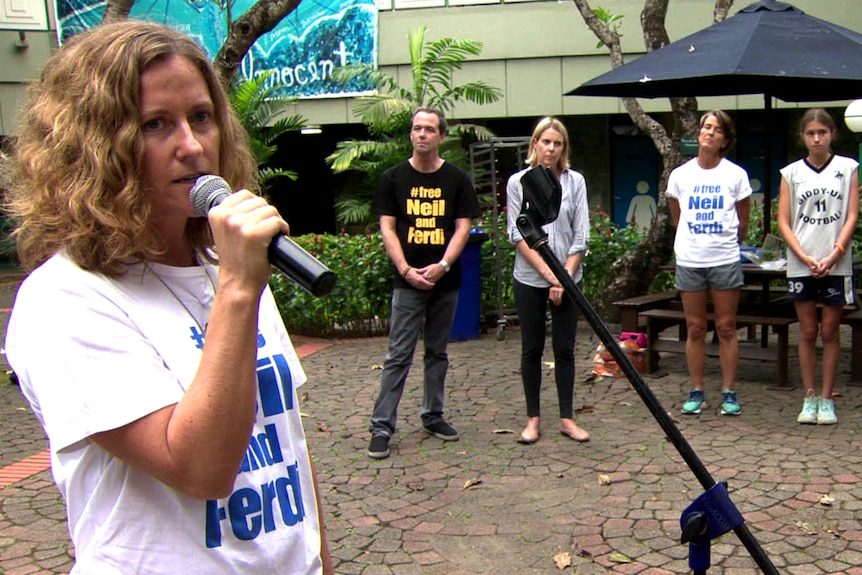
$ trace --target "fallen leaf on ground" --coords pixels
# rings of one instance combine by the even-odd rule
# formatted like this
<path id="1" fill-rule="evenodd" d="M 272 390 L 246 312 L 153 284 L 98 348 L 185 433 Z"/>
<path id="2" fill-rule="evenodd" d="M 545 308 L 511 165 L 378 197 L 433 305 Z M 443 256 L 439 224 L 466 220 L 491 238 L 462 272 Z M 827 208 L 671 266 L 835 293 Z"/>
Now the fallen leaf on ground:
<path id="1" fill-rule="evenodd" d="M 508 429 L 496 429 L 492 431 L 492 433 L 497 434 L 514 434 L 515 432 L 514 430 Z"/>
<path id="2" fill-rule="evenodd" d="M 812 524 L 803 522 L 798 520 L 794 525 L 809 535 L 816 535 L 818 532 L 817 526 Z"/>
<path id="3" fill-rule="evenodd" d="M 322 432 L 328 432 L 328 426 L 323 422 L 318 422 L 317 427 L 318 430 Z"/>
<path id="4" fill-rule="evenodd" d="M 369 368 L 372 370 L 381 370 L 383 369 L 383 365 L 381 364 L 374 364 Z"/>
<path id="5" fill-rule="evenodd" d="M 609 557 L 609 561 L 616 563 L 630 563 L 633 561 L 626 556 L 620 553 L 612 553 Z"/>
<path id="6" fill-rule="evenodd" d="M 412 490 L 413 491 L 423 491 L 424 489 L 424 483 L 421 481 L 412 481 L 407 484 L 408 488 Z"/>
<path id="7" fill-rule="evenodd" d="M 482 480 L 478 478 L 474 478 L 465 482 L 463 489 L 469 489 L 479 485 L 482 483 Z"/>
<path id="8" fill-rule="evenodd" d="M 820 499 L 819 503 L 824 506 L 832 506 L 835 501 L 834 497 L 833 497 L 829 494 L 824 494 Z"/>
<path id="9" fill-rule="evenodd" d="M 575 410 L 576 413 L 586 413 L 593 412 L 594 410 L 594 406 L 590 405 L 585 405 L 580 407 Z"/>
<path id="10" fill-rule="evenodd" d="M 567 552 L 559 552 L 554 558 L 555 564 L 559 570 L 564 570 L 571 565 L 571 555 Z"/>
<path id="11" fill-rule="evenodd" d="M 605 474 L 599 474 L 598 479 L 598 484 L 601 485 L 610 485 L 611 483 L 611 479 L 609 475 Z"/>
<path id="12" fill-rule="evenodd" d="M 546 367 L 553 369 L 555 366 L 555 362 L 543 362 Z"/>

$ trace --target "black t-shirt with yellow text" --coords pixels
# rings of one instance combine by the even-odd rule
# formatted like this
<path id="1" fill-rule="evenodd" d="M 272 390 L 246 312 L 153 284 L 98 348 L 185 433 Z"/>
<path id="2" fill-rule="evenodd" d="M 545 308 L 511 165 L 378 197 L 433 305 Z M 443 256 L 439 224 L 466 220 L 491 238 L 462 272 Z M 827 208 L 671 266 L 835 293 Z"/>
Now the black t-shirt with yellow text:
<path id="1" fill-rule="evenodd" d="M 455 220 L 461 218 L 476 218 L 481 214 L 477 199 L 469 177 L 464 170 L 446 161 L 436 172 L 423 173 L 414 169 L 407 160 L 390 168 L 383 173 L 373 198 L 372 211 L 377 216 L 385 215 L 395 217 L 397 235 L 408 264 L 415 268 L 421 268 L 441 260 L 455 231 Z M 438 283 L 434 289 L 458 289 L 461 281 L 460 259 L 451 263 L 451 269 Z M 395 270 L 394 287 L 411 287 Z"/>

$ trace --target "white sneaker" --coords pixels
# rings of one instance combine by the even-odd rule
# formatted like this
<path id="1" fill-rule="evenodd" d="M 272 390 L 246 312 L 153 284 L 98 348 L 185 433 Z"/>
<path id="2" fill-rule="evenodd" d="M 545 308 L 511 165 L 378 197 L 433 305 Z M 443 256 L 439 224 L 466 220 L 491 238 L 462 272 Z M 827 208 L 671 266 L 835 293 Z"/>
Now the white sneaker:
<path id="1" fill-rule="evenodd" d="M 816 419 L 816 423 L 819 425 L 832 425 L 837 423 L 838 419 L 835 411 L 834 402 L 832 399 L 820 398 Z"/>
<path id="2" fill-rule="evenodd" d="M 802 410 L 797 417 L 797 422 L 801 424 L 817 424 L 818 422 L 819 398 L 812 393 L 811 395 L 805 398 Z"/>

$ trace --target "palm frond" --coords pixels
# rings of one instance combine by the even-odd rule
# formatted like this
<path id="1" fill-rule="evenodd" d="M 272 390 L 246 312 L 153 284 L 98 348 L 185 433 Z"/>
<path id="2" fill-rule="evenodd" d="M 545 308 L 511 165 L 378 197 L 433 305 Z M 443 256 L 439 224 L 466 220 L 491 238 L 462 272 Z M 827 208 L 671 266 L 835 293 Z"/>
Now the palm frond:
<path id="1" fill-rule="evenodd" d="M 391 141 L 355 140 L 347 140 L 338 143 L 334 152 L 326 158 L 326 162 L 330 165 L 334 173 L 341 173 L 353 169 L 355 162 L 361 158 L 379 158 L 389 156 L 393 150 L 401 150 L 404 146 Z"/>
<path id="2" fill-rule="evenodd" d="M 409 124 L 409 118 L 415 106 L 414 102 L 408 99 L 383 95 L 361 97 L 354 103 L 354 112 L 373 134 L 392 133 L 397 129 L 405 129 Z"/>
<path id="3" fill-rule="evenodd" d="M 350 197 L 335 202 L 337 216 L 336 218 L 338 223 L 343 226 L 367 223 L 371 218 L 371 202 L 369 198 Z"/>
<path id="4" fill-rule="evenodd" d="M 274 142 L 284 133 L 301 129 L 308 121 L 301 115 L 285 115 L 287 108 L 296 103 L 296 98 L 277 95 L 279 85 L 272 81 L 273 73 L 267 72 L 246 80 L 241 80 L 234 82 L 229 93 L 229 99 L 232 107 L 248 135 L 252 152 L 257 161 L 261 179 L 264 183 L 267 178 L 280 177 L 284 176 L 293 178 L 297 177 L 295 172 L 264 166 L 278 150 Z"/>
<path id="5" fill-rule="evenodd" d="M 298 175 L 295 171 L 279 169 L 281 168 L 264 167 L 264 168 L 259 169 L 259 173 L 260 183 L 264 186 L 271 183 L 278 178 L 285 177 L 293 181 L 298 180 Z"/>
<path id="6" fill-rule="evenodd" d="M 457 86 L 451 87 L 439 94 L 438 98 L 442 101 L 451 102 L 457 102 L 463 100 L 467 100 L 476 104 L 483 105 L 499 101 L 502 97 L 502 91 L 481 81 L 477 81 Z"/>
<path id="7" fill-rule="evenodd" d="M 473 82 L 460 86 L 453 86 L 452 72 L 461 68 L 464 61 L 481 53 L 482 43 L 477 41 L 446 38 L 426 43 L 426 26 L 408 32 L 408 44 L 412 74 L 411 90 L 403 89 L 394 77 L 371 69 L 367 66 L 342 68 L 336 72 L 339 78 L 369 78 L 379 91 L 376 95 L 361 96 L 355 100 L 353 112 L 366 127 L 373 141 L 350 140 L 338 143 L 335 152 L 325 159 L 335 173 L 353 171 L 363 176 L 361 183 L 352 188 L 336 204 L 337 220 L 343 224 L 366 223 L 370 213 L 370 195 L 383 171 L 411 154 L 412 146 L 409 136 L 410 119 L 415 109 L 424 106 L 432 106 L 448 114 L 459 101 L 464 99 L 481 105 L 498 101 L 503 96 L 501 91 L 483 82 Z M 457 165 L 466 166 L 468 161 L 463 145 L 472 140 L 493 137 L 493 132 L 477 124 L 449 125 L 452 137 L 444 140 L 440 149 L 441 156 Z"/>
<path id="8" fill-rule="evenodd" d="M 351 64 L 343 67 L 336 67 L 333 71 L 332 75 L 333 79 L 339 82 L 346 83 L 357 78 L 371 85 L 376 91 L 390 93 L 399 89 L 396 79 L 390 75 L 379 71 L 369 64 Z"/>
<path id="9" fill-rule="evenodd" d="M 466 136 L 474 138 L 478 140 L 487 140 L 496 137 L 496 134 L 491 130 L 484 126 L 470 123 L 458 123 L 449 126 L 449 134 L 452 139 L 460 139 Z"/>
<path id="10" fill-rule="evenodd" d="M 425 84 L 425 75 L 423 54 L 424 40 L 426 28 L 424 25 L 408 33 L 408 43 L 410 60 L 412 69 L 413 89 L 413 95 L 414 101 L 417 106 L 421 106 L 424 104 Z"/>

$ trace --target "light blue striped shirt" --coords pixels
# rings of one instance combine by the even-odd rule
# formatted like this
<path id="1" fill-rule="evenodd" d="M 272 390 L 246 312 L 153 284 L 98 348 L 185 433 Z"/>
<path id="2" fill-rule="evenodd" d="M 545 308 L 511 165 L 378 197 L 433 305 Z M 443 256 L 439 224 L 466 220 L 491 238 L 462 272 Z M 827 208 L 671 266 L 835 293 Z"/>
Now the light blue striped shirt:
<path id="1" fill-rule="evenodd" d="M 589 237 L 589 211 L 585 179 L 581 174 L 573 170 L 569 169 L 562 173 L 560 180 L 562 188 L 562 200 L 558 218 L 542 228 L 548 236 L 548 244 L 556 258 L 564 265 L 568 256 L 586 251 Z M 515 244 L 523 238 L 516 225 L 516 219 L 520 213 L 523 195 L 521 179 L 526 169 L 510 176 L 507 186 L 507 213 L 508 235 L 511 242 Z M 516 251 L 513 275 L 520 283 L 534 287 L 547 287 L 551 285 Z M 572 278 L 577 283 L 583 278 L 582 261 Z"/>

